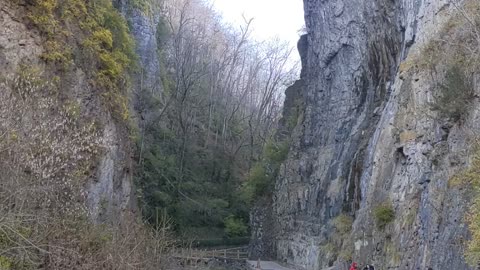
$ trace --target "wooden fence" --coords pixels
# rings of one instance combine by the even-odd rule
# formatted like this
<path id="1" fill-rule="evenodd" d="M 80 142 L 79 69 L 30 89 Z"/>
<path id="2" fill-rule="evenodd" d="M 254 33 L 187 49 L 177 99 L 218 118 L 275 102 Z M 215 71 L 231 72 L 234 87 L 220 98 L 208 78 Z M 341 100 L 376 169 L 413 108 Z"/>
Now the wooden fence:
<path id="1" fill-rule="evenodd" d="M 244 260 L 248 259 L 248 253 L 245 247 L 238 247 L 240 248 L 217 249 L 207 250 L 187 248 L 176 248 L 172 250 L 172 257 L 185 261 L 188 264 L 193 263 L 195 264 L 200 261 L 206 261 L 212 259 L 238 260 Z"/>

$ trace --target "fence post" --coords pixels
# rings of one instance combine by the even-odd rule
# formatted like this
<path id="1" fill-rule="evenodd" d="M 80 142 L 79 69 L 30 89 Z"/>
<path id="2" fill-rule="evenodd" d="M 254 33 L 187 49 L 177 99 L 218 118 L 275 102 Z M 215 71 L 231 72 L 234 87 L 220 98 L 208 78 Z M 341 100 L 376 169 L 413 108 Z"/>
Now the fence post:
<path id="1" fill-rule="evenodd" d="M 227 253 L 227 250 L 225 248 L 224 250 L 224 258 L 227 258 L 227 254 L 226 256 Z"/>
<path id="2" fill-rule="evenodd" d="M 237 259 L 240 259 L 240 251 L 238 248 L 237 253 Z"/>

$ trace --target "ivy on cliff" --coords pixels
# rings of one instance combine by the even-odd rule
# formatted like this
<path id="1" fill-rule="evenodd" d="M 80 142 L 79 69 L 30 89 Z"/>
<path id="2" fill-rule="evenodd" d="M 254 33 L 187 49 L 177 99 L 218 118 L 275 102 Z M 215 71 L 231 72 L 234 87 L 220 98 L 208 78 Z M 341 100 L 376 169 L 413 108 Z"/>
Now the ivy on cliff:
<path id="1" fill-rule="evenodd" d="M 66 71 L 74 64 L 82 66 L 93 80 L 93 85 L 99 90 L 105 104 L 118 120 L 127 120 L 129 116 L 127 100 L 128 78 L 127 74 L 131 67 L 135 67 L 134 41 L 130 34 L 126 21 L 113 6 L 111 0 L 86 1 L 82 0 L 34 0 L 28 16 L 33 24 L 40 30 L 44 37 L 44 44 L 45 52 L 41 55 L 45 61 L 56 67 L 61 67 L 59 71 Z"/>

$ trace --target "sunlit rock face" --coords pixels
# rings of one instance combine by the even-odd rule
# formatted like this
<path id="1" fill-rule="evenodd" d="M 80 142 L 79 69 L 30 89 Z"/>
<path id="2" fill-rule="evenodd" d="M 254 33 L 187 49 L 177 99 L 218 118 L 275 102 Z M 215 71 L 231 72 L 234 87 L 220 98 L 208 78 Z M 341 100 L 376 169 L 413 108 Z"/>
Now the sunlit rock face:
<path id="1" fill-rule="evenodd" d="M 303 269 L 321 269 L 343 265 L 351 259 L 360 263 L 372 263 L 383 269 L 468 269 L 462 253 L 468 234 L 464 216 L 469 204 L 467 195 L 459 188 L 449 187 L 449 178 L 468 164 L 468 153 L 472 140 L 479 131 L 478 106 L 474 106 L 465 122 L 452 124 L 438 118 L 430 108 L 445 68 L 444 59 L 437 59 L 437 71 L 415 68 L 415 64 L 427 45 L 441 37 L 441 30 L 456 10 L 447 0 L 410 0 L 396 1 L 374 0 L 304 0 L 307 34 L 298 42 L 302 61 L 302 87 L 298 90 L 303 102 L 303 113 L 292 135 L 292 146 L 287 160 L 283 165 L 272 196 L 273 220 L 262 225 L 262 231 L 269 231 L 274 242 L 273 249 L 263 254 L 272 254 L 279 260 Z M 376 211 L 383 206 L 394 211 L 395 219 L 379 229 Z M 338 233 L 338 215 L 347 215 L 353 219 L 352 229 L 342 233 Z"/>
<path id="2" fill-rule="evenodd" d="M 131 166 L 132 162 L 129 149 L 124 149 L 129 145 L 117 128 L 113 123 L 108 123 L 104 128 L 105 155 L 100 159 L 96 179 L 88 186 L 88 199 L 87 203 L 94 220 L 101 222 L 108 221 L 126 211 L 137 211 L 132 182 Z M 117 9 L 121 11 L 129 24 L 131 33 L 135 41 L 135 48 L 138 59 L 137 68 L 132 75 L 133 82 L 131 100 L 136 110 L 139 103 L 138 96 L 144 91 L 161 94 L 162 90 L 160 71 L 160 61 L 157 29 L 161 14 L 160 12 L 148 12 L 134 7 L 124 0 L 113 1 Z M 145 126 L 144 122 L 153 117 L 143 112 L 132 115 L 132 122 L 140 126 Z"/>
<path id="3" fill-rule="evenodd" d="M 100 144 L 102 150 L 92 160 L 91 172 L 82 177 L 85 201 L 90 217 L 97 222 L 105 222 L 120 223 L 119 219 L 122 214 L 136 209 L 132 185 L 132 149 L 128 136 L 120 125 L 113 120 L 99 101 L 97 96 L 92 96 L 92 90 L 86 77 L 86 73 L 80 66 L 73 66 L 71 72 L 62 75 L 67 82 L 62 87 L 62 92 L 78 103 L 87 120 L 81 119 L 86 122 L 96 120 L 102 127 L 93 138 L 87 138 Z M 49 114 L 43 115 L 32 107 L 12 105 L 12 96 L 2 85 L 4 79 L 11 79 L 22 66 L 35 67 L 40 74 L 47 76 L 54 72 L 41 61 L 40 57 L 44 50 L 42 36 L 29 24 L 28 15 L 29 2 L 0 0 L 0 87 L 3 91 L 0 100 L 0 104 L 5 105 L 1 108 L 10 113 L 0 117 L 0 128 L 5 128 L 11 125 L 8 121 L 13 121 L 15 115 L 21 115 L 22 110 L 38 117 L 40 123 L 55 122 L 53 116 Z M 134 106 L 138 95 L 142 90 L 161 94 L 162 86 L 160 75 L 160 58 L 158 52 L 159 48 L 157 31 L 161 13 L 157 12 L 148 13 L 128 4 L 127 0 L 112 1 L 129 22 L 131 33 L 135 40 L 138 63 L 138 67 L 132 75 L 132 98 Z M 25 141 L 33 141 L 34 132 L 25 132 Z M 81 141 L 77 138 L 70 138 L 65 132 L 63 141 Z M 141 125 L 138 115 L 132 115 L 132 122 Z M 45 129 L 48 135 L 52 138 L 53 128 L 48 125 Z M 16 123 L 24 129 L 28 129 L 32 123 Z M 46 111 L 56 109 L 57 105 L 44 105 Z M 67 132 L 76 133 L 69 127 L 65 127 Z M 71 171 L 81 169 L 76 164 Z M 16 151 L 15 155 L 25 155 L 20 151 Z M 143 114 L 141 119 L 148 119 Z M 67 149 L 74 147 L 70 144 Z"/>
<path id="4" fill-rule="evenodd" d="M 15 196 L 20 201 L 29 202 L 28 207 L 36 206 L 35 211 L 41 216 L 40 207 L 48 209 L 60 206 L 61 209 L 72 209 L 79 213 L 87 212 L 93 222 L 121 223 L 121 214 L 134 210 L 135 199 L 132 195 L 132 151 L 128 135 L 106 110 L 86 77 L 86 72 L 80 64 L 74 63 L 64 73 L 59 73 L 56 66 L 48 66 L 41 58 L 45 50 L 45 42 L 39 32 L 28 19 L 31 3 L 27 1 L 12 1 L 0 0 L 0 133 L 15 132 L 16 139 L 10 142 L 11 150 L 1 153 L 0 164 L 2 171 L 1 184 L 7 186 L 7 183 L 17 181 L 11 189 L 16 191 Z M 35 82 L 36 88 L 16 87 L 13 82 Z M 33 91 L 21 99 L 14 95 L 15 90 Z M 59 87 L 61 95 L 52 90 L 55 76 L 60 82 Z M 36 200 L 43 202 L 41 207 L 32 202 Z M 82 208 L 76 207 L 77 203 L 81 204 Z M 35 188 L 24 188 L 31 185 Z M 78 110 L 78 114 L 71 113 Z M 0 142 L 5 143 L 3 137 Z"/>

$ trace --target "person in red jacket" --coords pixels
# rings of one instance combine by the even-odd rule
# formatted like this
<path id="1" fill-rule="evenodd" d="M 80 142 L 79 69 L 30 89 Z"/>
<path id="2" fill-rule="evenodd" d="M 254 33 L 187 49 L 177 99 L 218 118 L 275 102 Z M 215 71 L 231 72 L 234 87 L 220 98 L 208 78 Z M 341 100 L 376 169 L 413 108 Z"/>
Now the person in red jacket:
<path id="1" fill-rule="evenodd" d="M 351 265 L 350 269 L 348 270 L 358 270 L 357 265 L 356 261 L 355 263 L 354 261 Z"/>

